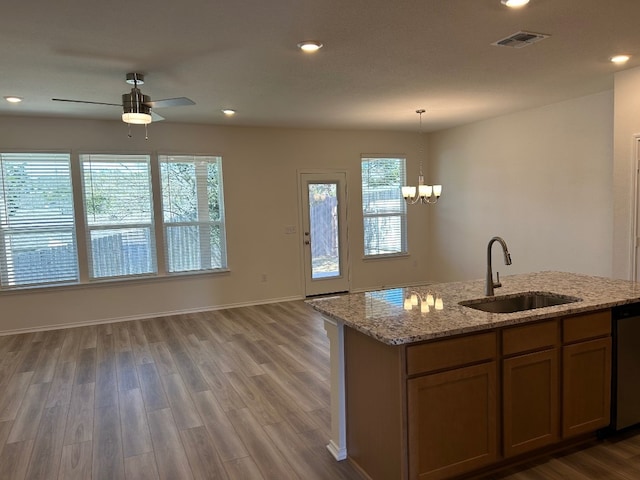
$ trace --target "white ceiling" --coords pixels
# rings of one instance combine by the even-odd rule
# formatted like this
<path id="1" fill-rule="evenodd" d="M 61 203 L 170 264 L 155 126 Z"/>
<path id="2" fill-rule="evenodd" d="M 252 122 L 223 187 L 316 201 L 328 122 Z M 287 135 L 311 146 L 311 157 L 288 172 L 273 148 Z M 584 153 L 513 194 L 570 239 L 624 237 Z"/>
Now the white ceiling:
<path id="1" fill-rule="evenodd" d="M 4 2 L 0 35 L 0 94 L 25 97 L 20 105 L 0 101 L 0 115 L 29 115 L 116 119 L 121 115 L 118 107 L 53 103 L 51 97 L 118 103 L 130 87 L 123 81 L 127 72 L 141 72 L 147 76 L 142 91 L 153 99 L 187 96 L 198 105 L 156 110 L 170 122 L 266 126 L 410 130 L 418 128 L 417 108 L 425 108 L 424 131 L 432 131 L 611 89 L 615 71 L 640 65 L 640 0 L 535 0 L 520 10 L 507 9 L 497 0 L 151 0 L 130 1 L 34 0 Z M 520 30 L 549 34 L 549 38 L 520 50 L 490 44 Z M 320 40 L 326 46 L 314 55 L 304 55 L 295 46 L 304 39 Z M 609 63 L 609 56 L 622 52 L 636 54 L 623 68 Z M 234 118 L 225 118 L 220 110 L 226 106 L 239 111 Z"/>

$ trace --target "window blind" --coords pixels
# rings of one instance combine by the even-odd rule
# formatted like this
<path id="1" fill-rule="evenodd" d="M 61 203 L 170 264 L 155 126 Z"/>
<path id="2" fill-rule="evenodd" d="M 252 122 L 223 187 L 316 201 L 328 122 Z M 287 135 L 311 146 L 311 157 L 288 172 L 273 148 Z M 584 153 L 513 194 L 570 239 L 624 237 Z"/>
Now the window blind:
<path id="1" fill-rule="evenodd" d="M 0 153 L 0 287 L 4 289 L 24 286 L 78 281 L 78 265 L 71 177 L 70 155 L 66 153 Z"/>
<path id="2" fill-rule="evenodd" d="M 172 272 L 182 272 L 226 268 L 226 237 L 225 233 L 221 157 L 211 156 L 159 155 L 162 184 L 163 218 L 167 264 L 167 271 Z"/>
<path id="3" fill-rule="evenodd" d="M 87 245 L 90 277 L 95 279 L 125 276 L 154 274 L 157 270 L 156 262 L 150 167 L 150 157 L 146 155 L 84 154 L 80 156 L 83 184 L 83 196 L 87 230 Z"/>
<path id="4" fill-rule="evenodd" d="M 406 205 L 401 194 L 401 187 L 405 182 L 405 158 L 376 158 L 362 157 L 361 162 L 363 218 L 364 224 L 364 256 L 388 255 L 407 252 L 406 231 Z"/>

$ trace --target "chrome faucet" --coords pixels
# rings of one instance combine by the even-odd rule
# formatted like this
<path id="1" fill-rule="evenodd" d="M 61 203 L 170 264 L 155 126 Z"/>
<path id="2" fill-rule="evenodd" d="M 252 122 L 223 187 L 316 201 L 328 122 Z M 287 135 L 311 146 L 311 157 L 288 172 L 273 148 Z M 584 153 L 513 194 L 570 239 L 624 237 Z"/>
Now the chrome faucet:
<path id="1" fill-rule="evenodd" d="M 508 251 L 507 245 L 503 238 L 496 236 L 489 241 L 487 249 L 487 270 L 486 277 L 485 296 L 494 296 L 494 288 L 502 287 L 499 277 L 499 271 L 497 274 L 497 281 L 493 282 L 492 263 L 492 246 L 494 242 L 498 241 L 502 247 L 504 255 L 504 261 L 505 265 L 512 265 L 511 257 Z"/>

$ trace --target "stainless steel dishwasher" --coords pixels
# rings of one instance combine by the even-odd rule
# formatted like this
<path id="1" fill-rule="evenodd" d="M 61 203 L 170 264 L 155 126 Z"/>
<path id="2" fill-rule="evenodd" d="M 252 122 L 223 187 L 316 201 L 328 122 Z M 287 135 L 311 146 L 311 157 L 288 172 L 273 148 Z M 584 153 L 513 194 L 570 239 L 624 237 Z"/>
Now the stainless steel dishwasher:
<path id="1" fill-rule="evenodd" d="M 617 431 L 640 423 L 640 302 L 616 307 L 612 309 L 613 354 L 611 429 Z"/>

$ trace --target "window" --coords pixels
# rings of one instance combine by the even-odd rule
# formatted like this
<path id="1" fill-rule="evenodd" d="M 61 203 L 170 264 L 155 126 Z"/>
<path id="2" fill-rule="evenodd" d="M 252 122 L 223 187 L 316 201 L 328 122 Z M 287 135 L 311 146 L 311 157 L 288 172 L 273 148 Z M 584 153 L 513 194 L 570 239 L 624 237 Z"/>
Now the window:
<path id="1" fill-rule="evenodd" d="M 405 158 L 367 158 L 363 157 L 361 162 L 363 218 L 364 224 L 364 256 L 393 255 L 407 252 L 406 231 L 406 205 L 401 194 L 401 187 L 405 182 Z"/>
<path id="2" fill-rule="evenodd" d="M 81 154 L 74 160 L 69 153 L 0 153 L 0 290 L 63 284 L 76 284 L 87 280 L 111 280 L 227 269 L 227 259 L 222 176 L 222 158 L 218 156 L 159 155 L 156 162 L 150 154 Z M 77 227 L 74 216 L 76 211 L 86 221 Z M 82 184 L 75 186 L 73 182 L 76 178 Z M 154 199 L 163 203 L 154 205 Z"/>
<path id="3" fill-rule="evenodd" d="M 89 276 L 93 279 L 98 279 L 132 275 L 142 275 L 156 273 L 154 226 L 150 166 L 150 157 L 146 155 L 124 155 L 88 154 L 80 156 L 83 184 L 83 196 L 87 230 L 87 248 L 89 260 Z"/>
<path id="4" fill-rule="evenodd" d="M 78 264 L 69 154 L 49 153 L 0 153 L 0 288 L 14 288 L 24 286 L 78 281 Z"/>
<path id="5" fill-rule="evenodd" d="M 208 156 L 176 156 L 159 156 L 162 184 L 163 220 L 168 272 L 180 272 L 226 268 L 226 249 L 222 181 L 221 158 Z"/>

